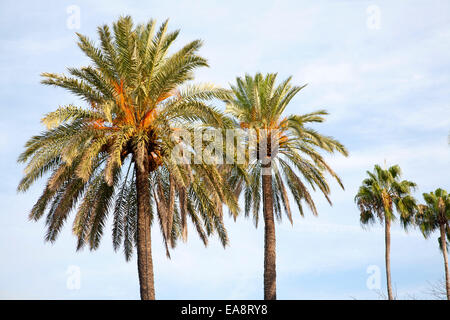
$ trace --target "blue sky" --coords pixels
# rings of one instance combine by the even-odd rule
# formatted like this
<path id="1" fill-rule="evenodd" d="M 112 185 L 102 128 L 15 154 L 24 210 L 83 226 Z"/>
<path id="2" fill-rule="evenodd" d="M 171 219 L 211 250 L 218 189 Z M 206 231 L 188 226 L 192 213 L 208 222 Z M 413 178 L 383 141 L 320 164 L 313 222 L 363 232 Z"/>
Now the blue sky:
<path id="1" fill-rule="evenodd" d="M 350 158 L 330 157 L 329 161 L 343 179 L 346 189 L 341 191 L 335 183 L 332 187 L 332 208 L 318 193 L 315 197 L 320 217 L 314 217 L 308 211 L 304 219 L 297 214 L 292 227 L 287 221 L 277 225 L 278 297 L 286 299 L 377 299 L 378 295 L 367 287 L 367 267 L 375 265 L 381 270 L 381 289 L 384 290 L 384 234 L 380 225 L 368 231 L 361 228 L 353 197 L 367 170 L 377 163 L 400 164 L 405 178 L 418 182 L 417 196 L 440 187 L 449 190 L 450 148 L 447 141 L 450 128 L 450 3 L 446 1 L 220 1 L 58 1 L 32 2 L 3 0 L 0 5 L 0 70 L 1 117 L 0 122 L 0 226 L 0 298 L 37 299 L 135 299 L 139 297 L 136 262 L 125 263 L 122 253 L 113 253 L 110 236 L 107 231 L 99 250 L 75 253 L 75 239 L 68 223 L 54 245 L 43 242 L 44 224 L 29 222 L 26 217 L 44 184 L 39 182 L 26 194 L 17 194 L 15 190 L 23 170 L 16 160 L 27 138 L 43 129 L 39 122 L 41 116 L 63 104 L 80 103 L 75 97 L 61 90 L 40 85 L 39 73 L 44 72 L 64 72 L 66 67 L 86 65 L 87 61 L 75 44 L 75 31 L 96 39 L 96 26 L 114 21 L 119 15 L 130 14 L 139 23 L 155 17 L 159 22 L 170 17 L 170 28 L 182 30 L 176 46 L 198 38 L 205 40 L 201 52 L 209 61 L 211 67 L 197 71 L 195 80 L 226 86 L 245 73 L 278 72 L 280 80 L 292 74 L 294 84 L 309 84 L 290 104 L 286 113 L 306 113 L 323 107 L 330 112 L 329 121 L 315 128 L 341 140 L 350 150 Z M 154 231 L 154 256 L 157 299 L 262 299 L 263 245 L 263 228 L 254 229 L 252 222 L 241 217 L 235 222 L 226 220 L 232 244 L 224 250 L 215 237 L 205 249 L 192 231 L 188 244 L 179 244 L 169 261 L 165 256 L 160 236 Z M 406 233 L 398 226 L 393 227 L 391 256 L 393 283 L 399 298 L 417 297 L 427 298 L 427 284 L 443 278 L 443 261 L 437 245 L 437 234 L 426 241 L 416 229 Z M 80 288 L 72 291 L 67 286 L 69 266 L 78 266 L 81 277 Z M 75 4 L 80 10 L 80 29 L 71 29 L 66 25 L 70 15 L 66 9 Z M 377 12 L 379 19 L 371 20 Z"/>

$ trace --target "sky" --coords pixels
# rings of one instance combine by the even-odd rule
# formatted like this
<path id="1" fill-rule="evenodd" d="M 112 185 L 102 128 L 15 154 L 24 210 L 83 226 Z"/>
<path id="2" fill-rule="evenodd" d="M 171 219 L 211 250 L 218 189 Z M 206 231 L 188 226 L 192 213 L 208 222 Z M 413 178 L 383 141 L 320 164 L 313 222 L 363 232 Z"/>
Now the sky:
<path id="1" fill-rule="evenodd" d="M 96 40 L 96 26 L 110 24 L 121 15 L 131 15 L 136 22 L 145 22 L 154 17 L 159 23 L 170 17 L 169 30 L 182 29 L 175 48 L 195 39 L 203 39 L 204 45 L 199 52 L 208 59 L 210 67 L 196 71 L 195 82 L 209 82 L 226 87 L 245 73 L 278 72 L 279 82 L 290 75 L 294 84 L 309 84 L 290 102 L 286 114 L 299 114 L 321 109 L 329 110 L 328 121 L 313 128 L 338 139 L 349 149 L 350 157 L 328 156 L 328 161 L 344 182 L 345 192 L 332 182 L 331 207 L 320 194 L 313 194 L 320 215 L 316 218 L 307 210 L 303 218 L 295 208 L 293 226 L 287 220 L 277 225 L 277 296 L 281 299 L 380 299 L 380 291 L 385 292 L 384 257 L 384 234 L 381 224 L 366 230 L 361 227 L 354 197 L 361 182 L 374 164 L 401 165 L 404 178 L 418 183 L 415 195 L 422 201 L 421 194 L 440 187 L 450 191 L 450 90 L 450 1 L 432 1 L 233 1 L 45 1 L 33 2 L 2 0 L 0 4 L 0 112 L 0 227 L 0 299 L 138 299 L 139 291 L 135 256 L 127 264 L 122 253 L 113 251 L 110 234 L 106 232 L 99 250 L 77 252 L 69 221 L 54 244 L 44 242 L 44 222 L 29 222 L 27 216 L 44 185 L 44 181 L 37 182 L 25 195 L 15 192 L 24 168 L 15 162 L 27 139 L 43 130 L 39 120 L 44 114 L 68 103 L 81 104 L 76 97 L 60 89 L 45 87 L 39 83 L 41 72 L 64 72 L 66 68 L 83 66 L 90 63 L 76 45 L 76 31 Z M 170 260 L 166 258 L 161 238 L 155 226 L 153 234 L 153 253 L 157 299 L 263 299 L 263 225 L 255 229 L 251 219 L 240 217 L 236 221 L 225 219 L 231 244 L 224 249 L 214 236 L 206 249 L 191 229 L 188 243 L 179 243 Z M 436 234 L 425 240 L 418 230 L 405 231 L 397 223 L 392 227 L 391 265 L 394 290 L 398 299 L 429 298 L 429 287 L 444 277 L 444 268 Z"/>

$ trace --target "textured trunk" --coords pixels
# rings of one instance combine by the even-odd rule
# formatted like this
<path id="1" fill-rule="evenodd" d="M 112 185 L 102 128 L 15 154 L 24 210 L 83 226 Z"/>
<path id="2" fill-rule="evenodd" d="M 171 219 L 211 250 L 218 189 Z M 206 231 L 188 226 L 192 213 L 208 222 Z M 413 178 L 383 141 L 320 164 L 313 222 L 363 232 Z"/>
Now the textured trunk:
<path id="1" fill-rule="evenodd" d="M 263 165 L 262 185 L 263 197 L 263 206 L 265 229 L 264 264 L 264 300 L 276 300 L 276 246 L 275 229 L 273 209 L 272 177 L 271 172 L 271 166 L 269 161 L 269 164 Z"/>
<path id="2" fill-rule="evenodd" d="M 150 200 L 150 187 L 148 178 L 149 172 L 149 165 L 148 160 L 144 160 L 144 164 L 142 168 L 138 165 L 136 165 L 136 177 L 137 199 L 138 208 L 137 229 L 137 252 L 138 268 L 140 288 L 140 295 L 142 300 L 155 300 L 153 265 L 151 247 L 151 231 Z"/>
<path id="3" fill-rule="evenodd" d="M 390 258 L 390 219 L 386 217 L 385 218 L 385 254 L 386 274 L 387 284 L 388 298 L 389 300 L 393 300 L 392 288 L 391 281 Z"/>
<path id="4" fill-rule="evenodd" d="M 447 300 L 450 300 L 450 279 L 448 263 L 448 256 L 447 252 L 446 239 L 445 226 L 444 224 L 440 224 L 440 229 L 441 243 L 444 259 L 445 272 L 446 288 L 446 292 Z"/>

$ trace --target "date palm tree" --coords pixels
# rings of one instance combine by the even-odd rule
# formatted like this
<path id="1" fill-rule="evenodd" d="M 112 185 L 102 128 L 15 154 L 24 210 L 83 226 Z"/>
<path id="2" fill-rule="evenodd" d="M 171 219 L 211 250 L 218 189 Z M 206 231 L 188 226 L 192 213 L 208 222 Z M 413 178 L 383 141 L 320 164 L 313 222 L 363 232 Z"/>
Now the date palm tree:
<path id="1" fill-rule="evenodd" d="M 306 125 L 323 122 L 327 112 L 323 110 L 301 115 L 284 116 L 284 112 L 291 100 L 304 86 L 291 86 L 291 76 L 276 86 L 276 74 L 263 75 L 259 73 L 254 76 L 247 75 L 243 78 L 237 78 L 236 85 L 230 86 L 235 96 L 227 100 L 226 112 L 234 118 L 236 125 L 247 132 L 247 164 L 248 179 L 243 179 L 241 174 L 236 170 L 231 170 L 229 175 L 231 184 L 238 195 L 243 189 L 245 202 L 245 215 L 252 213 L 256 227 L 258 223 L 261 200 L 263 204 L 264 229 L 264 299 L 269 300 L 276 299 L 276 240 L 274 218 L 281 220 L 283 210 L 291 223 L 293 222 L 287 189 L 292 193 L 301 215 L 304 214 L 302 200 L 308 205 L 314 215 L 318 213 L 314 202 L 308 189 L 307 184 L 314 190 L 318 187 L 330 204 L 330 188 L 324 174 L 329 173 L 343 187 L 340 179 L 323 158 L 320 151 L 331 153 L 337 151 L 347 156 L 346 148 L 332 137 L 325 136 Z"/>
<path id="2" fill-rule="evenodd" d="M 390 232 L 391 224 L 395 219 L 394 208 L 400 216 L 400 220 L 403 227 L 406 228 L 413 223 L 413 214 L 416 207 L 416 203 L 411 193 L 415 188 L 416 184 L 407 180 L 400 180 L 401 176 L 401 170 L 399 166 L 395 165 L 385 170 L 376 164 L 373 172 L 366 171 L 369 178 L 365 179 L 359 189 L 355 199 L 360 212 L 360 221 L 363 226 L 372 224 L 378 219 L 382 224 L 384 221 L 385 229 L 385 257 L 388 300 L 394 300 L 391 282 L 390 257 Z"/>
<path id="3" fill-rule="evenodd" d="M 68 69 L 69 76 L 44 72 L 44 84 L 64 88 L 82 99 L 88 107 L 63 106 L 43 117 L 42 121 L 47 127 L 46 131 L 29 139 L 18 161 L 27 164 L 24 176 L 18 187 L 18 191 L 25 191 L 39 178 L 50 172 L 45 189 L 31 211 L 30 218 L 37 221 L 46 213 L 46 240 L 54 242 L 71 210 L 76 208 L 73 232 L 78 238 L 77 250 L 87 245 L 92 251 L 98 247 L 109 211 L 113 212 L 113 243 L 116 251 L 123 242 L 125 258 L 129 259 L 136 246 L 141 299 L 155 299 L 151 236 L 151 224 L 157 217 L 169 255 L 169 248 L 174 247 L 177 238 L 187 236 L 187 217 L 190 217 L 205 245 L 209 235 L 217 232 L 224 246 L 227 242 L 227 235 L 222 223 L 222 203 L 227 203 L 232 213 L 237 213 L 237 203 L 231 190 L 224 183 L 218 168 L 204 163 L 191 164 L 177 162 L 172 151 L 181 143 L 174 138 L 174 132 L 199 125 L 225 127 L 227 120 L 209 101 L 229 97 L 229 91 L 209 85 L 185 85 L 186 81 L 193 79 L 193 72 L 196 68 L 207 66 L 207 61 L 197 54 L 202 41 L 194 40 L 169 56 L 168 51 L 180 32 L 167 32 L 167 20 L 157 31 L 153 20 L 143 25 L 134 26 L 131 17 L 123 17 L 113 24 L 113 32 L 105 25 L 98 28 L 100 47 L 79 33 L 79 46 L 92 62 L 91 66 Z"/>
<path id="4" fill-rule="evenodd" d="M 448 194 L 445 190 L 439 188 L 433 192 L 422 194 L 426 204 L 419 204 L 416 216 L 416 222 L 419 226 L 424 236 L 427 238 L 435 231 L 439 228 L 440 236 L 438 240 L 444 259 L 445 280 L 446 296 L 449 301 L 450 299 L 450 278 L 448 262 L 448 248 L 450 236 L 450 198 Z"/>

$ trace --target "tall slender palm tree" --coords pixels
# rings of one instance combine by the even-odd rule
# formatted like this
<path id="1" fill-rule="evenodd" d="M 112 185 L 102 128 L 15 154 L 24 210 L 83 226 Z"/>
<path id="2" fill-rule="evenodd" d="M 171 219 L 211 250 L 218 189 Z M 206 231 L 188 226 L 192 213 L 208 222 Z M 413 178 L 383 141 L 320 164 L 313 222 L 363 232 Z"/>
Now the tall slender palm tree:
<path id="1" fill-rule="evenodd" d="M 419 204 L 416 216 L 416 223 L 419 225 L 423 235 L 427 238 L 435 231 L 439 228 L 440 236 L 438 240 L 441 250 L 443 254 L 444 262 L 446 285 L 446 295 L 448 300 L 450 300 L 450 276 L 448 262 L 448 248 L 450 236 L 450 197 L 446 191 L 440 188 L 432 192 L 422 194 L 426 204 Z"/>
<path id="2" fill-rule="evenodd" d="M 72 231 L 78 238 L 77 250 L 87 245 L 93 250 L 98 247 L 109 210 L 114 212 L 113 243 L 116 251 L 123 242 L 126 259 L 130 258 L 136 245 L 141 299 L 155 299 L 151 236 L 151 225 L 157 215 L 168 253 L 178 237 L 187 238 L 186 222 L 189 215 L 205 245 L 208 235 L 217 232 L 223 244 L 227 244 L 227 235 L 222 223 L 221 204 L 226 203 L 232 212 L 237 213 L 237 203 L 231 190 L 224 184 L 218 169 L 212 165 L 181 163 L 174 158 L 172 152 L 179 143 L 174 137 L 173 133 L 184 128 L 188 130 L 194 125 L 224 127 L 227 120 L 217 109 L 207 103 L 213 99 L 227 99 L 229 91 L 209 85 L 182 85 L 193 78 L 193 70 L 207 65 L 207 61 L 197 54 L 202 42 L 198 40 L 191 42 L 172 54 L 167 53 L 180 31 L 167 32 L 167 21 L 155 32 L 156 24 L 153 20 L 144 25 L 134 26 L 131 17 L 123 17 L 113 24 L 113 34 L 107 25 L 98 28 L 100 48 L 87 38 L 79 34 L 79 47 L 92 61 L 91 66 L 68 69 L 70 76 L 48 73 L 43 74 L 45 84 L 63 88 L 75 94 L 87 103 L 87 107 L 63 106 L 45 116 L 42 120 L 48 130 L 29 139 L 18 161 L 27 164 L 24 176 L 18 187 L 18 191 L 25 191 L 39 178 L 51 172 L 44 191 L 31 211 L 30 218 L 38 221 L 47 211 L 46 221 L 47 227 L 46 240 L 54 241 L 72 209 L 77 209 Z"/>
<path id="3" fill-rule="evenodd" d="M 227 100 L 226 111 L 236 120 L 236 125 L 250 133 L 246 142 L 250 151 L 247 155 L 247 165 L 248 179 L 243 179 L 241 174 L 236 170 L 230 172 L 230 182 L 238 194 L 244 189 L 245 215 L 248 216 L 251 210 L 257 227 L 260 205 L 262 197 L 265 230 L 264 251 L 264 300 L 276 299 L 276 243 L 274 218 L 281 220 L 283 208 L 291 224 L 293 222 L 287 190 L 290 190 L 298 206 L 301 215 L 303 215 L 302 201 L 306 202 L 313 214 L 317 215 L 316 207 L 308 189 L 307 184 L 314 190 L 318 188 L 330 203 L 330 188 L 324 174 L 329 173 L 343 187 L 340 179 L 325 161 L 319 151 L 331 153 L 337 151 L 347 156 L 346 147 L 331 137 L 322 135 L 306 125 L 323 122 L 327 112 L 323 110 L 301 115 L 284 116 L 284 112 L 291 100 L 304 86 L 294 86 L 290 84 L 291 76 L 276 86 L 276 74 L 263 75 L 259 73 L 254 76 L 247 75 L 243 78 L 237 78 L 236 85 L 231 86 L 235 97 Z"/>
<path id="4" fill-rule="evenodd" d="M 399 166 L 395 165 L 385 170 L 378 165 L 375 165 L 374 172 L 367 171 L 368 178 L 364 180 L 355 197 L 355 202 L 357 203 L 360 213 L 360 221 L 363 226 L 373 224 L 378 217 L 380 223 L 385 223 L 385 258 L 388 299 L 393 301 L 394 297 L 392 290 L 390 263 L 390 232 L 391 224 L 395 219 L 394 209 L 398 212 L 402 226 L 406 228 L 413 222 L 412 215 L 416 207 L 415 200 L 410 192 L 415 189 L 416 184 L 410 181 L 404 180 L 400 180 L 401 174 L 401 170 Z"/>

